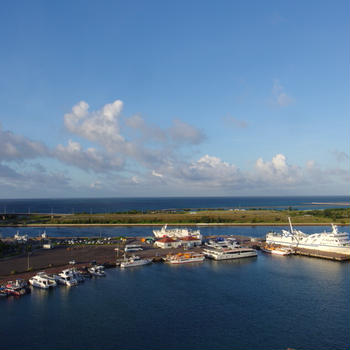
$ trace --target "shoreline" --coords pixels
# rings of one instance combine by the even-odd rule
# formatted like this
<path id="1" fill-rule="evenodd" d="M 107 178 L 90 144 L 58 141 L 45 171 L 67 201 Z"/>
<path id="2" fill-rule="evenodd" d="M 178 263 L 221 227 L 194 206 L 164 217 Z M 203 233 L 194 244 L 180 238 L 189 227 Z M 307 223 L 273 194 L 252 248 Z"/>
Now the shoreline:
<path id="1" fill-rule="evenodd" d="M 128 223 L 118 224 L 31 224 L 25 225 L 21 224 L 15 225 L 0 225 L 0 229 L 8 227 L 101 227 L 99 226 L 113 227 L 144 226 L 156 226 L 160 227 L 165 225 L 170 226 L 226 226 L 254 226 L 289 226 L 288 222 L 282 223 L 153 223 L 147 223 L 143 224 L 139 223 L 134 223 L 126 224 Z M 327 223 L 294 223 L 293 221 L 293 226 L 331 226 L 332 223 L 326 222 Z M 350 226 L 350 223 L 342 223 L 332 222 L 338 226 Z"/>

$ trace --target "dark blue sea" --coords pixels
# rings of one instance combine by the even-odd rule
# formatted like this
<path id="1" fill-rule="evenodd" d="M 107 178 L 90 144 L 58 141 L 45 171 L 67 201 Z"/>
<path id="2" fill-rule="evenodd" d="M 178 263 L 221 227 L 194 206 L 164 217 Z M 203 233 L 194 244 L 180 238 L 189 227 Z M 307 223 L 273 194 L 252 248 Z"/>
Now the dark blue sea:
<path id="1" fill-rule="evenodd" d="M 269 256 L 259 252 L 259 257 L 233 261 L 219 262 L 207 261 L 203 263 L 183 266 L 171 266 L 159 263 L 137 268 L 122 270 L 115 268 L 109 269 L 105 278 L 93 279 L 70 289 L 62 286 L 50 291 L 36 289 L 29 295 L 17 299 L 13 297 L 0 299 L 0 349 L 230 349 L 325 349 L 349 349 L 349 315 L 350 305 L 349 264 L 297 256 L 287 257 Z"/>
<path id="2" fill-rule="evenodd" d="M 185 197 L 141 198 L 82 198 L 60 199 L 0 199 L 0 213 L 76 213 L 80 212 L 95 213 L 102 213 L 123 212 L 131 210 L 144 210 L 182 209 L 186 208 L 191 209 L 219 208 L 223 209 L 236 208 L 265 208 L 285 209 L 289 207 L 296 209 L 308 209 L 338 207 L 346 207 L 346 205 L 322 204 L 315 205 L 311 203 L 349 203 L 350 199 L 349 196 L 300 196 L 296 197 Z"/>

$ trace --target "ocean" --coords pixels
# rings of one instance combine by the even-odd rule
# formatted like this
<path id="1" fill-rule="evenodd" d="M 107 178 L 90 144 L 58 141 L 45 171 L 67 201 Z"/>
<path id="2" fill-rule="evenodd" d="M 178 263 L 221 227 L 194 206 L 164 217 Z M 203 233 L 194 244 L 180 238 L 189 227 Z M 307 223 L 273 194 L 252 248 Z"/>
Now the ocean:
<path id="1" fill-rule="evenodd" d="M 289 207 L 302 210 L 306 209 L 340 207 L 347 207 L 343 204 L 338 205 L 330 204 L 320 204 L 316 205 L 311 203 L 349 203 L 350 199 L 349 196 L 303 196 L 289 197 L 284 196 L 282 197 L 165 197 L 161 198 L 157 197 L 153 198 L 81 198 L 59 199 L 0 199 L 0 213 L 77 213 L 81 212 L 92 213 L 102 213 L 123 212 L 131 210 L 143 210 L 182 209 L 187 208 L 191 209 L 216 208 L 221 208 L 225 209 L 234 208 L 262 208 L 285 209 Z"/>
<path id="2" fill-rule="evenodd" d="M 285 257 L 270 256 L 259 252 L 258 257 L 224 262 L 207 261 L 191 265 L 173 266 L 158 263 L 147 266 L 123 270 L 116 268 L 106 270 L 107 277 L 89 280 L 78 286 L 70 288 L 61 286 L 49 291 L 35 289 L 31 294 L 18 298 L 11 297 L 0 300 L 1 349 L 177 349 L 288 349 L 349 349 L 349 315 L 350 305 L 349 264 L 299 256 Z"/>

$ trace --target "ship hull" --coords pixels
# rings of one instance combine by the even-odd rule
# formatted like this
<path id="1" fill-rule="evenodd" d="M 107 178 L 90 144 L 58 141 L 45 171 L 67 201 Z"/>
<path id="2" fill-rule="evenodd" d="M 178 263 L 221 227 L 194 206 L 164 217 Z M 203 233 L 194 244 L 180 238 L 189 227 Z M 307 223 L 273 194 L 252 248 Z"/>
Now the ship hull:
<path id="1" fill-rule="evenodd" d="M 273 240 L 267 239 L 266 242 L 268 244 L 275 244 L 293 248 L 303 248 L 307 249 L 320 251 L 332 253 L 337 253 L 341 254 L 350 255 L 350 247 L 336 247 L 323 245 L 313 244 L 305 244 L 301 243 L 287 242 L 282 240 L 274 239 Z"/>

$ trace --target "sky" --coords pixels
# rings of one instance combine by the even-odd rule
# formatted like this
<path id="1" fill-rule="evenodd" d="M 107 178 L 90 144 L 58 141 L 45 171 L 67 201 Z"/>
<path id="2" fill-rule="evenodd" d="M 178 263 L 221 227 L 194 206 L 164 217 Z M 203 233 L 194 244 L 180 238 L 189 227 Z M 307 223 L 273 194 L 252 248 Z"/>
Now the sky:
<path id="1" fill-rule="evenodd" d="M 122 197 L 169 196 L 345 195 L 349 193 L 349 2 L 344 0 L 331 1 L 307 0 L 254 0 L 104 1 L 8 1 L 0 2 L 0 198 Z"/>

